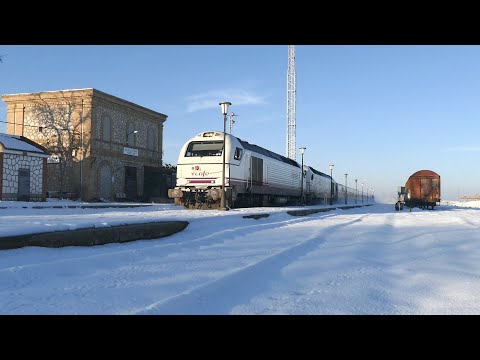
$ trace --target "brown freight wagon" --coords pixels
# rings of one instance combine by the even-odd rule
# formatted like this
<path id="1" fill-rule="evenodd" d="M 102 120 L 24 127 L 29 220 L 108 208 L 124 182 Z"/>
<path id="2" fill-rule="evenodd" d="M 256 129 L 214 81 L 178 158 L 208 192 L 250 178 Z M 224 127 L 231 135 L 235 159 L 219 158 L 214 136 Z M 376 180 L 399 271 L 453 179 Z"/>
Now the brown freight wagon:
<path id="1" fill-rule="evenodd" d="M 420 170 L 411 175 L 407 181 L 405 187 L 405 206 L 410 207 L 418 207 L 423 209 L 428 208 L 434 209 L 434 208 L 440 201 L 441 194 L 440 189 L 440 176 L 432 170 Z"/>

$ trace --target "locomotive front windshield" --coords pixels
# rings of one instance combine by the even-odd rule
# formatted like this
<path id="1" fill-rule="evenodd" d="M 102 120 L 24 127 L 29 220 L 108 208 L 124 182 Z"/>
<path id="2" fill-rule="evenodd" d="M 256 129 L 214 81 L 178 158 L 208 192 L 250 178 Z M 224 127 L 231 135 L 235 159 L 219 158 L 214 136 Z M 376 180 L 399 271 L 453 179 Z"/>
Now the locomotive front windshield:
<path id="1" fill-rule="evenodd" d="M 185 157 L 195 157 L 216 156 L 221 156 L 223 147 L 223 141 L 193 141 L 195 142 L 190 142 L 185 153 Z"/>

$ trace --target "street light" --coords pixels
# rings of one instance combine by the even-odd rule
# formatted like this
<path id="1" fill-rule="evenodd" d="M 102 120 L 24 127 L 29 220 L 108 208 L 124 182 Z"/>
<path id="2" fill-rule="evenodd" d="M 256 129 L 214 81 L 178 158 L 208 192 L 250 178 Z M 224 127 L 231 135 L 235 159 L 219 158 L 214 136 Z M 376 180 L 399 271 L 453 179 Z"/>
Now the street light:
<path id="1" fill-rule="evenodd" d="M 332 201 L 333 193 L 333 180 L 332 173 L 334 165 L 332 163 L 330 166 L 329 164 L 331 175 L 331 179 L 330 196 L 330 205 L 333 205 Z"/>
<path id="2" fill-rule="evenodd" d="M 300 150 L 302 156 L 301 171 L 301 204 L 304 205 L 304 200 L 303 183 L 304 177 L 303 162 L 303 158 L 306 147 L 302 147 L 298 149 Z"/>
<path id="3" fill-rule="evenodd" d="M 367 203 L 369 203 L 368 190 L 369 189 L 367 185 L 366 190 L 366 199 Z"/>
<path id="4" fill-rule="evenodd" d="M 372 202 L 374 202 L 374 191 L 376 190 L 372 189 Z"/>
<path id="5" fill-rule="evenodd" d="M 362 193 L 361 191 L 362 196 L 361 194 L 362 200 L 362 205 L 364 200 L 363 199 L 363 188 L 364 184 L 363 183 L 361 184 L 362 188 Z"/>
<path id="6" fill-rule="evenodd" d="M 345 173 L 345 204 L 347 204 L 347 175 L 349 174 Z"/>
<path id="7" fill-rule="evenodd" d="M 225 191 L 225 157 L 226 143 L 225 145 L 226 137 L 226 124 L 228 109 L 231 104 L 230 102 L 220 102 L 219 104 L 221 107 L 222 112 L 224 116 L 223 137 L 223 143 L 222 158 L 223 156 L 222 165 L 222 192 L 220 208 L 222 210 L 226 210 L 225 203 L 226 192 Z"/>
<path id="8" fill-rule="evenodd" d="M 355 204 L 357 204 L 358 193 L 357 184 L 357 180 L 359 179 L 355 179 L 356 188 L 355 199 Z"/>

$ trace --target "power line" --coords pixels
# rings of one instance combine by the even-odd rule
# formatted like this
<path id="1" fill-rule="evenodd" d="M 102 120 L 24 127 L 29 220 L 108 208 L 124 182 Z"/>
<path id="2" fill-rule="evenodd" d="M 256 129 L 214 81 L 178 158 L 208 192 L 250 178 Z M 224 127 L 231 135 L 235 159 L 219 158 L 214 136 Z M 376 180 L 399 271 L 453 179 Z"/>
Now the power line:
<path id="1" fill-rule="evenodd" d="M 1 123 L 12 124 L 18 126 L 31 127 L 35 128 L 52 129 L 53 129 L 63 130 L 68 131 L 73 129 L 68 129 L 62 128 L 45 126 L 41 125 L 36 125 L 20 124 L 12 122 L 4 121 L 0 120 Z"/>

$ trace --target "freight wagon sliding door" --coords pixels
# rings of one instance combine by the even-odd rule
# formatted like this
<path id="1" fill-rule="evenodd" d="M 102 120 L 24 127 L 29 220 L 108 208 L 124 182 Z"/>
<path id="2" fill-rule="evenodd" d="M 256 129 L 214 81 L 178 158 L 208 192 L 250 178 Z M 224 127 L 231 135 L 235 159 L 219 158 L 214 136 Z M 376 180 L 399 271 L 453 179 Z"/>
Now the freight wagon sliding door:
<path id="1" fill-rule="evenodd" d="M 424 178 L 426 179 L 420 179 L 421 183 L 421 199 L 430 200 L 432 193 L 432 179 L 428 178 Z"/>
<path id="2" fill-rule="evenodd" d="M 432 179 L 432 192 L 431 197 L 432 197 L 431 201 L 435 201 L 436 202 L 440 200 L 440 190 L 439 179 Z"/>
<path id="3" fill-rule="evenodd" d="M 436 201 L 439 196 L 439 179 L 432 179 L 429 178 L 425 179 L 421 179 L 421 197 L 422 199 L 426 199 L 431 202 Z"/>

